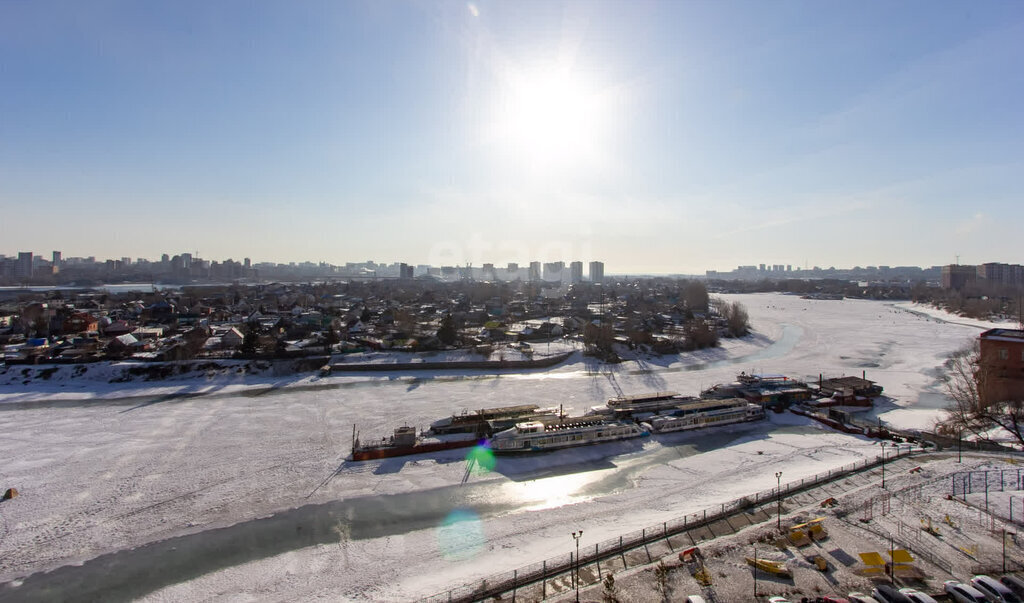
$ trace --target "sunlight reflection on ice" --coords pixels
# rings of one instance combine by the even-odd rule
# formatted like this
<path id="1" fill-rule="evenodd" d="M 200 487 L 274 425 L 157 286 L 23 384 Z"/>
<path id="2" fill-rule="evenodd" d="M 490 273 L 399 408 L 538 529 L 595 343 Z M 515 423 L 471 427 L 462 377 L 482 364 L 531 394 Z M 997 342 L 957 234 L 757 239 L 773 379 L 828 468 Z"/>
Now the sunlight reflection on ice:
<path id="1" fill-rule="evenodd" d="M 462 509 L 455 509 L 443 521 L 437 532 L 438 546 L 445 559 L 458 561 L 473 557 L 483 546 L 485 540 L 480 519 L 472 510 Z"/>
<path id="2" fill-rule="evenodd" d="M 569 504 L 588 498 L 579 492 L 588 484 L 600 478 L 603 472 L 595 471 L 562 475 L 521 482 L 509 482 L 502 485 L 503 493 L 511 499 L 523 501 L 525 510 L 539 510 L 552 508 Z"/>

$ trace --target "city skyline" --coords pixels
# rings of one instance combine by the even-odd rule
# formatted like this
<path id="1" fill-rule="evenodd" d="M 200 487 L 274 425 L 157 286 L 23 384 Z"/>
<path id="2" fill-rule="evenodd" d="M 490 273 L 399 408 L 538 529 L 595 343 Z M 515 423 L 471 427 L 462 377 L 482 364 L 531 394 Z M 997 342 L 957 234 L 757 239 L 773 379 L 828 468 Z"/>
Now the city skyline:
<path id="1" fill-rule="evenodd" d="M 0 8 L 0 196 L 5 210 L 0 236 L 10 250 L 61 249 L 67 256 L 157 257 L 167 249 L 193 249 L 208 257 L 343 264 L 359 257 L 447 265 L 610 258 L 608 273 L 697 274 L 764 261 L 802 266 L 913 265 L 1014 261 L 1017 225 L 1024 217 L 1018 174 L 1024 172 L 1023 73 L 1024 5 L 1017 3 L 955 4 L 907 3 L 635 3 L 597 2 L 266 3 L 258 6 L 185 2 L 162 6 L 115 2 L 101 6 L 67 2 L 7 3 Z"/>
<path id="2" fill-rule="evenodd" d="M 152 279 L 160 276 L 240 279 L 259 278 L 261 270 L 270 270 L 272 276 L 282 276 L 281 270 L 296 269 L 300 271 L 291 276 L 300 276 L 315 273 L 330 276 L 369 276 L 387 278 L 410 278 L 428 275 L 457 279 L 561 281 L 566 284 L 603 281 L 606 273 L 605 261 L 593 260 L 585 263 L 579 260 L 543 262 L 536 260 L 525 262 L 438 265 L 392 260 L 349 261 L 338 264 L 308 261 L 295 262 L 253 261 L 249 257 L 208 259 L 188 252 L 177 254 L 162 253 L 159 259 L 123 256 L 119 258 L 98 258 L 94 256 L 67 256 L 60 250 L 52 250 L 48 259 L 41 253 L 21 251 L 15 257 L 0 253 L 0 281 L 43 282 L 49 277 L 60 275 L 63 268 L 77 269 L 77 276 L 95 275 L 97 271 L 124 276 L 131 274 L 149 274 Z M 949 264 L 922 266 L 893 264 L 840 266 L 799 266 L 767 263 L 739 265 L 730 270 L 707 269 L 696 273 L 668 273 L 634 272 L 632 276 L 704 277 L 709 279 L 738 280 L 789 278 L 817 278 L 834 274 L 834 278 L 854 278 L 871 275 L 887 280 L 937 280 L 940 275 L 944 287 L 960 288 L 952 282 L 967 278 L 995 279 L 1013 287 L 1024 283 L 1024 269 L 1018 264 L 988 261 L 975 264 Z M 626 273 L 606 272 L 610 276 L 631 276 Z"/>

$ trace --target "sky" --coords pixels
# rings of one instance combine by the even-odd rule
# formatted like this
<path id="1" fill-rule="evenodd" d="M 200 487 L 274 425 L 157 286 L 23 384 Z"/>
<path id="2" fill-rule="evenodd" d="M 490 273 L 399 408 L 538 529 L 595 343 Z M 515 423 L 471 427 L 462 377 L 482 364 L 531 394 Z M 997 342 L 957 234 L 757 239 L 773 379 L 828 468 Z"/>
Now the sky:
<path id="1" fill-rule="evenodd" d="M 368 260 L 438 265 L 603 259 L 608 273 L 700 273 L 758 263 L 840 267 L 1024 261 L 1018 233 L 1024 209 L 1024 4 L 1016 1 L 788 2 L 416 1 L 174 2 L 0 0 L 0 253 L 63 251 L 64 256 L 143 257 L 189 252 L 214 260 L 355 262 Z"/>

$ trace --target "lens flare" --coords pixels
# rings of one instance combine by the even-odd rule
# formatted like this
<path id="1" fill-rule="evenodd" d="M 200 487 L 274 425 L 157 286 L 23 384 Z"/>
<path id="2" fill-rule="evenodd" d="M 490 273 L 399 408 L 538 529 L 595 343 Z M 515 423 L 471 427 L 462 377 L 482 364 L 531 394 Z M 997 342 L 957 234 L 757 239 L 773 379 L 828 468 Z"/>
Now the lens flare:
<path id="1" fill-rule="evenodd" d="M 485 474 L 493 471 L 496 465 L 496 460 L 493 452 L 486 441 L 470 449 L 466 457 L 468 471 L 477 474 Z"/>
<path id="2" fill-rule="evenodd" d="M 445 559 L 455 561 L 464 560 L 472 557 L 484 546 L 484 537 L 482 523 L 473 511 L 465 509 L 455 509 L 443 521 L 437 532 L 438 548 Z"/>

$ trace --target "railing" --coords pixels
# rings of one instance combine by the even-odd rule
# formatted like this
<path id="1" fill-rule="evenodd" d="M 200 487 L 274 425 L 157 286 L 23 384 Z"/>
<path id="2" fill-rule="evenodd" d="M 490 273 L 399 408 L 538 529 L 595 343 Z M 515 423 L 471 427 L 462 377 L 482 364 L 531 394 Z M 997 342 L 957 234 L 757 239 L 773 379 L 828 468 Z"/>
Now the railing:
<path id="1" fill-rule="evenodd" d="M 1009 470 L 982 470 L 958 472 L 951 475 L 951 492 L 952 496 L 966 499 L 966 494 L 980 493 L 984 492 L 986 496 L 986 509 L 987 507 L 987 495 L 989 491 L 1018 491 L 1024 489 L 1024 469 L 1013 469 Z"/>
<path id="2" fill-rule="evenodd" d="M 621 556 L 625 565 L 624 554 L 652 543 L 701 528 L 711 531 L 712 538 L 726 534 L 715 534 L 711 526 L 724 520 L 731 534 L 736 531 L 727 520 L 731 517 L 753 511 L 759 506 L 775 504 L 777 499 L 782 499 L 836 479 L 879 466 L 883 461 L 881 455 L 872 460 L 867 459 L 796 481 L 783 484 L 780 492 L 775 488 L 765 490 L 721 504 L 719 507 L 684 516 L 611 539 L 580 550 L 579 560 L 571 553 L 554 557 L 432 595 L 420 600 L 426 603 L 458 602 L 463 603 L 482 600 L 535 584 L 540 582 L 542 596 L 547 597 L 547 580 L 577 568 L 582 569 L 595 564 L 598 578 L 602 576 L 600 562 Z M 921 452 L 908 446 L 894 446 L 895 455 L 885 455 L 885 463 Z M 648 551 L 648 563 L 653 561 Z"/>
<path id="3" fill-rule="evenodd" d="M 862 529 L 882 539 L 891 539 L 894 544 L 899 544 L 901 548 L 905 549 L 911 552 L 919 558 L 924 559 L 948 574 L 952 574 L 952 563 L 948 560 L 936 554 L 929 552 L 924 546 L 915 546 L 910 543 L 909 539 L 905 539 L 901 531 L 898 535 L 880 530 L 874 529 L 868 523 L 854 523 L 843 518 L 838 519 L 851 527 Z"/>

